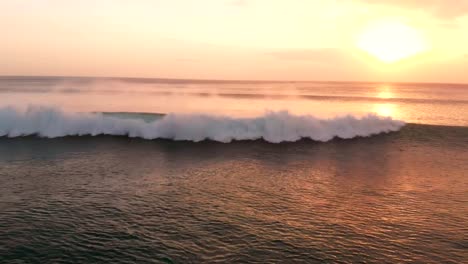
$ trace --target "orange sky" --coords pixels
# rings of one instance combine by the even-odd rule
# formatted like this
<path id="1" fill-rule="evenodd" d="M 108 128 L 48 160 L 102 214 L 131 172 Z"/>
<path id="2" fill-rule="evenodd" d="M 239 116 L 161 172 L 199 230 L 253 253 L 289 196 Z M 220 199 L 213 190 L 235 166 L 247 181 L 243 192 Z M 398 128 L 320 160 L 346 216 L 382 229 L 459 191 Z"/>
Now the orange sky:
<path id="1" fill-rule="evenodd" d="M 0 0 L 0 31 L 3 35 L 0 47 L 0 75 L 121 76 L 220 79 L 338 80 L 381 81 L 468 82 L 468 0 L 261 0 L 79 0 Z M 380 21 L 389 21 L 401 24 L 415 32 L 424 42 L 424 48 L 404 59 L 389 63 L 384 62 L 357 46 L 366 30 Z M 401 40 L 394 43 L 379 38 L 389 35 L 377 28 L 377 33 L 370 34 L 370 47 L 381 51 L 381 45 L 386 46 L 383 52 L 392 52 L 397 43 L 403 48 L 415 43 L 409 41 L 413 36 L 402 35 Z M 397 33 L 394 38 L 400 38 Z"/>

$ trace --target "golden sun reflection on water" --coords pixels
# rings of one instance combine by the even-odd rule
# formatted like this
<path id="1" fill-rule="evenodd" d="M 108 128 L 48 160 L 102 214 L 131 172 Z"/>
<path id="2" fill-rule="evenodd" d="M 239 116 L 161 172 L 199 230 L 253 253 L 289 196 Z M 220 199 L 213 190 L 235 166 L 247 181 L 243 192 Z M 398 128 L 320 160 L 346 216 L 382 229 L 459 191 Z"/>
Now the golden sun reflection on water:
<path id="1" fill-rule="evenodd" d="M 378 87 L 378 91 L 377 98 L 384 99 L 394 98 L 394 94 L 392 90 L 392 87 L 388 85 L 385 85 Z"/>
<path id="2" fill-rule="evenodd" d="M 374 107 L 373 112 L 381 116 L 392 117 L 396 117 L 397 113 L 397 110 L 394 104 L 390 104 L 386 103 L 384 104 L 376 104 Z"/>
<path id="3" fill-rule="evenodd" d="M 392 103 L 385 103 L 381 102 L 383 103 L 378 103 L 373 106 L 373 112 L 380 116 L 396 118 L 400 115 L 399 114 L 397 109 L 397 105 Z M 377 92 L 376 97 L 385 101 L 385 99 L 391 99 L 396 97 L 395 93 L 394 93 L 391 85 L 382 85 L 377 87 Z"/>

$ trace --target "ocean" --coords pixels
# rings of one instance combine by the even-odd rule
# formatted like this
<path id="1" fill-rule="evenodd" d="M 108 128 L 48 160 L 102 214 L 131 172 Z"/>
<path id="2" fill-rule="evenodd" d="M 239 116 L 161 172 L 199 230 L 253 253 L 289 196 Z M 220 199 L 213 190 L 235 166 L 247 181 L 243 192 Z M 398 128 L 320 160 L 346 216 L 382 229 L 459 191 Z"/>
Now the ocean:
<path id="1" fill-rule="evenodd" d="M 454 84 L 228 81 L 112 78 L 0 77 L 0 263 L 465 263 L 468 259 L 468 85 Z"/>

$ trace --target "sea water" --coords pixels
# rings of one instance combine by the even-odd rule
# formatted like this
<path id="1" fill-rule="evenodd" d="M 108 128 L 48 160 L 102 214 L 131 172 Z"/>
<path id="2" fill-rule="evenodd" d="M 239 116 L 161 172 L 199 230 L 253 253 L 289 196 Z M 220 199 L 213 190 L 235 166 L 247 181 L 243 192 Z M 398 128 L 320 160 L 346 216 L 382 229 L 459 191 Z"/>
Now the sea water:
<path id="1" fill-rule="evenodd" d="M 464 85 L 426 84 L 313 83 L 232 82 L 172 80 L 5 77 L 0 80 L 0 242 L 0 263 L 362 263 L 462 263 L 467 261 L 468 185 L 468 89 Z"/>

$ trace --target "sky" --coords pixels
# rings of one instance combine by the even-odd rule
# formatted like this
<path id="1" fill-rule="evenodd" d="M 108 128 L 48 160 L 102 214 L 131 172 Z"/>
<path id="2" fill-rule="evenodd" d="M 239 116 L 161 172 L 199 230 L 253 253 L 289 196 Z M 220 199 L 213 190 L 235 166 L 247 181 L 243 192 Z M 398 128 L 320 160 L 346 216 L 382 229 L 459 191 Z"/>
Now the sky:
<path id="1" fill-rule="evenodd" d="M 0 0 L 0 31 L 3 35 L 0 45 L 0 75 L 92 76 L 149 77 L 205 79 L 280 80 L 441 82 L 468 83 L 468 0 L 137 0 Z"/>

